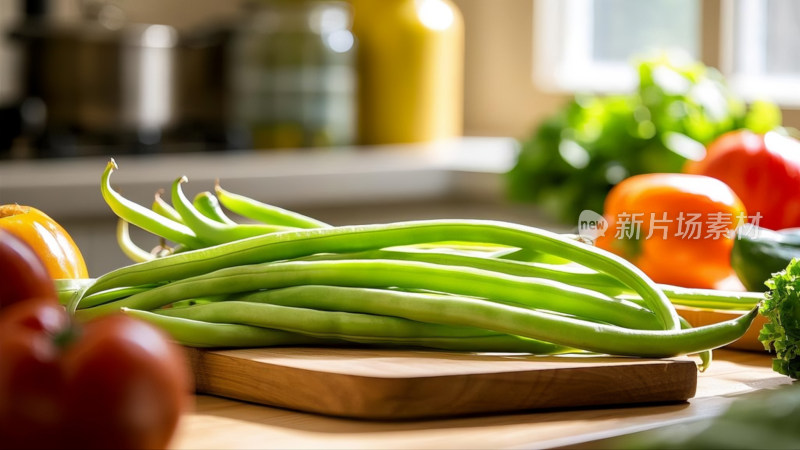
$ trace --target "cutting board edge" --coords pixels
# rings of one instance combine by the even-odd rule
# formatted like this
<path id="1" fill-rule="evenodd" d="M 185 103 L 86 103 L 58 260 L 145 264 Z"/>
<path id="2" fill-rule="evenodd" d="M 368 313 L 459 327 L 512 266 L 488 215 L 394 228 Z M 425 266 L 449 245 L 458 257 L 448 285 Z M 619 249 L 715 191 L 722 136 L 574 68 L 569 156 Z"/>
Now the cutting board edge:
<path id="1" fill-rule="evenodd" d="M 656 391 L 638 393 L 628 388 L 595 393 L 588 389 L 584 401 L 556 402 L 551 399 L 540 400 L 539 393 L 526 382 L 526 377 L 544 378 L 551 377 L 550 390 L 560 391 L 567 388 L 559 384 L 557 373 L 560 369 L 520 370 L 458 376 L 420 376 L 407 379 L 373 377 L 369 376 L 316 372 L 301 368 L 259 362 L 262 374 L 265 369 L 272 371 L 268 377 L 239 379 L 221 376 L 220 367 L 234 368 L 251 363 L 235 357 L 235 353 L 196 350 L 190 352 L 199 392 L 265 405 L 336 417 L 376 420 L 407 420 L 553 409 L 684 402 L 695 396 L 697 384 L 697 365 L 689 359 L 643 360 L 643 363 L 658 365 L 671 376 L 682 378 L 673 387 L 660 390 L 657 382 L 645 387 Z M 590 368 L 595 372 L 588 380 L 613 378 L 618 371 L 640 370 L 628 364 L 619 366 L 609 365 Z M 491 400 L 481 402 L 469 401 L 470 394 L 467 390 L 462 392 L 468 401 L 460 403 L 459 390 L 475 385 Z M 284 394 L 293 388 L 292 383 L 311 377 L 310 391 L 299 397 Z M 512 396 L 512 403 L 498 404 L 499 399 L 510 397 L 502 390 L 527 385 L 530 393 Z M 326 390 L 339 388 L 349 392 L 344 401 L 325 401 Z M 435 393 L 436 396 L 402 397 L 410 388 Z M 578 369 L 569 369 L 572 377 L 583 376 Z M 268 388 L 255 388 L 266 384 Z"/>

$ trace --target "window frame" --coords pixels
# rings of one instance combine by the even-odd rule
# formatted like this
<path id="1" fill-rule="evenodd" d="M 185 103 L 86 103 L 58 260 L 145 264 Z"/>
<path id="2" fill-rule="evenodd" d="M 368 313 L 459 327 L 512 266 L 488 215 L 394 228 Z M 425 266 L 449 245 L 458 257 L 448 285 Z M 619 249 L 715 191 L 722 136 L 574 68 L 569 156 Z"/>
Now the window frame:
<path id="1" fill-rule="evenodd" d="M 765 32 L 764 21 L 758 21 L 766 12 L 766 2 L 759 0 L 744 0 L 739 4 L 734 0 L 702 0 L 700 6 L 699 59 L 707 65 L 717 67 L 726 78 L 732 89 L 746 101 L 769 99 L 782 107 L 791 109 L 800 107 L 800 77 L 768 75 L 758 68 L 764 65 L 763 52 L 756 44 L 758 35 Z M 533 33 L 533 82 L 537 88 L 550 93 L 571 94 L 579 92 L 613 93 L 628 92 L 635 87 L 636 79 L 634 69 L 618 64 L 598 64 L 591 61 L 587 46 L 590 27 L 572 24 L 570 33 L 561 33 L 561 28 L 567 21 L 565 14 L 578 14 L 578 21 L 589 21 L 592 5 L 590 0 L 534 0 Z M 748 73 L 738 72 L 735 67 L 737 46 L 743 42 L 745 65 L 755 67 L 754 71 Z M 735 30 L 736 7 L 749 8 L 743 16 L 755 22 Z"/>
<path id="2" fill-rule="evenodd" d="M 533 79 L 538 88 L 548 92 L 565 93 L 586 92 L 609 93 L 623 93 L 634 89 L 638 80 L 634 69 L 628 64 L 596 62 L 592 60 L 589 47 L 591 28 L 590 24 L 593 5 L 593 0 L 534 0 L 533 37 L 535 43 L 533 59 L 534 64 Z M 563 33 L 560 28 L 569 21 L 570 33 Z M 566 19 L 567 14 L 575 14 L 576 18 Z M 701 1 L 699 14 L 703 14 Z M 698 44 L 698 52 L 703 51 Z M 591 77 L 584 76 L 591 72 Z M 699 36 L 702 29 L 697 32 Z"/>
<path id="3" fill-rule="evenodd" d="M 750 22 L 740 27 L 736 27 L 737 0 L 723 0 L 721 7 L 720 69 L 726 77 L 730 86 L 746 101 L 768 99 L 783 107 L 795 108 L 800 107 L 800 74 L 793 76 L 772 75 L 764 73 L 765 62 L 763 49 L 759 50 L 758 46 L 753 43 L 758 41 L 765 32 L 765 20 L 757 20 L 766 14 L 767 3 L 760 0 L 741 0 L 740 5 L 748 10 L 740 15 Z M 753 67 L 753 71 L 743 72 L 737 71 L 735 66 L 737 41 L 742 43 L 743 51 L 738 56 L 744 58 L 744 65 Z"/>

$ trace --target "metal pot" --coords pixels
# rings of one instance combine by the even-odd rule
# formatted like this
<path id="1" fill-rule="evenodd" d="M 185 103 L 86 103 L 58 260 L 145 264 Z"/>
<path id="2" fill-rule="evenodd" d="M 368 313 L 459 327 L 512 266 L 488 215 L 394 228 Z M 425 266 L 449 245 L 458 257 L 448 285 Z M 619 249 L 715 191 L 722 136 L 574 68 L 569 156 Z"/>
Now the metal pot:
<path id="1" fill-rule="evenodd" d="M 127 24 L 113 30 L 96 22 L 88 21 L 73 25 L 62 25 L 28 20 L 11 34 L 22 45 L 24 58 L 23 81 L 23 98 L 28 99 L 39 99 L 44 107 L 39 119 L 45 132 L 117 141 L 122 136 L 132 136 L 141 143 L 150 144 L 158 142 L 163 132 L 176 123 L 176 100 L 175 51 L 178 39 L 177 31 L 169 26 L 154 24 Z"/>

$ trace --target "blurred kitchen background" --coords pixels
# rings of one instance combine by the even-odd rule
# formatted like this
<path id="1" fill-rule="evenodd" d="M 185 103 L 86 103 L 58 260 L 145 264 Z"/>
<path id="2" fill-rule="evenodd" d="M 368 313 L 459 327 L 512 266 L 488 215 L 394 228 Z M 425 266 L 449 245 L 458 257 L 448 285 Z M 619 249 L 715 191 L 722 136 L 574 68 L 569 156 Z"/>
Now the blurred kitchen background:
<path id="1" fill-rule="evenodd" d="M 592 0 L 364 0 L 342 1 L 268 0 L 0 0 L 0 153 L 5 157 L 55 157 L 114 152 L 137 152 L 304 147 L 415 141 L 463 134 L 523 137 L 540 121 L 560 108 L 572 93 L 621 91 L 633 87 L 631 58 L 657 48 L 679 48 L 708 65 L 721 69 L 746 99 L 768 96 L 786 108 L 785 122 L 797 124 L 800 6 L 796 0 Z M 417 116 L 416 130 L 399 124 Z M 415 95 L 425 97 L 428 104 L 414 107 Z"/>
<path id="2" fill-rule="evenodd" d="M 577 209 L 595 205 L 610 185 L 639 170 L 674 170 L 676 161 L 728 129 L 756 122 L 800 129 L 800 0 L 204 0 L 0 0 L 0 203 L 33 203 L 73 228 L 80 246 L 105 253 L 114 240 L 101 232 L 112 218 L 96 186 L 107 156 L 124 163 L 115 179 L 128 195 L 141 202 L 175 177 L 187 174 L 195 185 L 218 177 L 248 195 L 338 223 L 454 216 L 486 217 L 530 223 L 571 226 Z M 90 260 L 94 273 L 121 263 L 119 259 L 97 263 Z M 624 163 L 626 154 L 646 155 L 645 165 Z M 508 202 L 509 198 L 525 199 L 527 192 L 537 207 Z M 568 182 L 561 172 L 577 173 L 583 184 Z M 623 140 L 603 134 L 620 128 Z M 600 149 L 603 140 L 612 142 L 612 150 Z M 607 160 L 591 159 L 612 152 Z"/>

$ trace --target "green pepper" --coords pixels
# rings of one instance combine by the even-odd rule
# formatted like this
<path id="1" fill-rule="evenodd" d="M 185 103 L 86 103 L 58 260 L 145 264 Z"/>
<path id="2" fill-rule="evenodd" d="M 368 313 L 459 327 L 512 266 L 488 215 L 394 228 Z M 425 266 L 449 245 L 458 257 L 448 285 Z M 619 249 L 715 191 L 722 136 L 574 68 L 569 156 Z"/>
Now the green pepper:
<path id="1" fill-rule="evenodd" d="M 748 225 L 738 228 L 731 254 L 731 264 L 742 284 L 750 291 L 767 291 L 765 283 L 774 274 L 784 269 L 793 258 L 800 258 L 800 228 L 792 228 L 776 231 L 752 225 Z"/>

